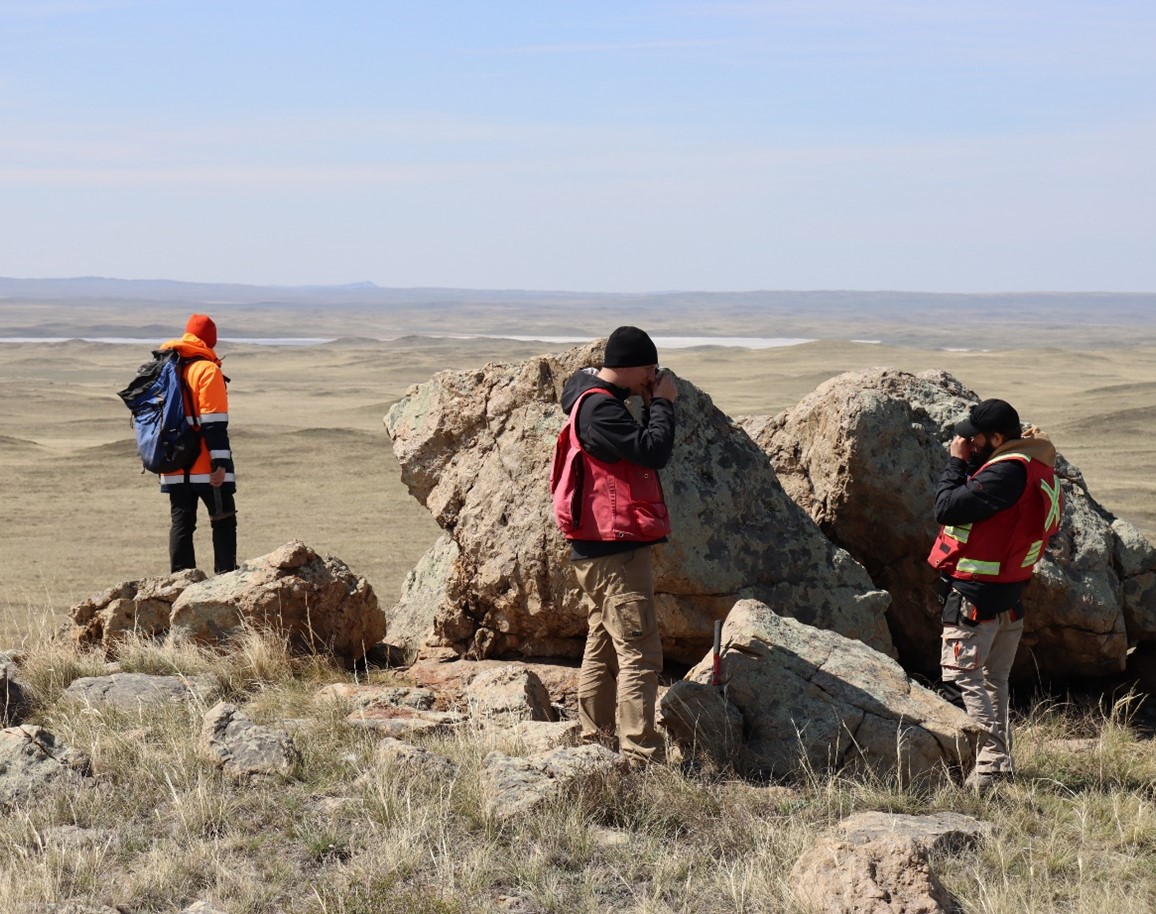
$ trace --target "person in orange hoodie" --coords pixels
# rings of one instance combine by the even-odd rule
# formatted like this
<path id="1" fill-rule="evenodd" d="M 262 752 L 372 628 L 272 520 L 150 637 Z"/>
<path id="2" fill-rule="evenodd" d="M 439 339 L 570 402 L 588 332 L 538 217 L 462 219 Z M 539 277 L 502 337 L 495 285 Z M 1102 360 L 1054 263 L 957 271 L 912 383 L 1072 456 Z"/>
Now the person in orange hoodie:
<path id="1" fill-rule="evenodd" d="M 189 470 L 160 474 L 161 491 L 169 495 L 171 518 L 169 542 L 170 570 L 174 572 L 196 567 L 194 540 L 199 500 L 205 502 L 210 518 L 214 556 L 214 572 L 218 574 L 237 569 L 237 534 L 234 465 L 229 441 L 227 380 L 221 369 L 221 362 L 214 351 L 217 341 L 217 326 L 208 315 L 192 314 L 188 320 L 183 337 L 164 342 L 160 348 L 176 350 L 182 358 L 186 395 L 186 413 L 202 430 L 201 450 Z"/>

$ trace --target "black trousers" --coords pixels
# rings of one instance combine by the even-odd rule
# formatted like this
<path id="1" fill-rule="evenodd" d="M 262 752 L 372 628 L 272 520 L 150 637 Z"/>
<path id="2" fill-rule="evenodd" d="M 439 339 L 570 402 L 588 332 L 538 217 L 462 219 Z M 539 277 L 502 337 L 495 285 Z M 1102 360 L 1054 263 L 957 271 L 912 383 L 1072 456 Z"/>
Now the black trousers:
<path id="1" fill-rule="evenodd" d="M 237 531 L 235 498 L 233 493 L 210 487 L 185 484 L 173 487 L 169 492 L 171 520 L 169 540 L 170 568 L 172 572 L 196 568 L 194 534 L 197 524 L 198 501 L 204 501 L 210 516 L 219 513 L 222 517 L 210 520 L 214 554 L 214 573 L 219 574 L 237 569 Z M 220 497 L 220 505 L 216 505 L 216 496 Z"/>

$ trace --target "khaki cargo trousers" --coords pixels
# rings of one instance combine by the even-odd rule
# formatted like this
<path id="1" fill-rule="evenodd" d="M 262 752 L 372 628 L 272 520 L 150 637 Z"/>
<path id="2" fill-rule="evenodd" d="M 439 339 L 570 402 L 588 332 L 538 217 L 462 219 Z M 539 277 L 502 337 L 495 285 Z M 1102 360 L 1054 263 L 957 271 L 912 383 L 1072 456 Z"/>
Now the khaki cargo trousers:
<path id="1" fill-rule="evenodd" d="M 578 685 L 579 718 L 584 741 L 612 744 L 617 724 L 619 751 L 635 762 L 661 761 L 665 744 L 655 724 L 658 677 L 663 661 L 654 595 L 652 546 L 645 546 L 626 552 L 599 558 L 572 561 L 579 585 L 588 599 L 588 632 Z"/>
<path id="2" fill-rule="evenodd" d="M 1009 675 L 1024 628 L 1023 618 L 1013 620 L 1011 612 L 1002 612 L 996 619 L 980 622 L 974 626 L 944 623 L 941 657 L 942 677 L 944 681 L 954 681 L 960 689 L 967 715 L 986 731 L 986 738 L 979 749 L 975 770 L 982 775 L 1010 775 L 1014 773 L 1009 716 Z"/>

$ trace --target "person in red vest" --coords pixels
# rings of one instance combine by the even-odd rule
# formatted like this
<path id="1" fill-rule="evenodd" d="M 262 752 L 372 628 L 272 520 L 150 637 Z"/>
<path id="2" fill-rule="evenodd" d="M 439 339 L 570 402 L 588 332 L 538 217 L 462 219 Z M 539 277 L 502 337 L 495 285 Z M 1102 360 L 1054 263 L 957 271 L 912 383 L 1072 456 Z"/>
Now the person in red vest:
<path id="1" fill-rule="evenodd" d="M 1048 438 L 1033 428 L 1023 432 L 1018 412 L 1005 400 L 989 399 L 979 403 L 956 426 L 949 459 L 936 492 L 935 517 L 942 526 L 928 559 L 941 575 L 940 597 L 943 625 L 941 656 L 942 679 L 959 686 L 967 714 L 986 731 L 970 783 L 982 789 L 1013 776 L 1008 713 L 1008 680 L 1024 625 L 1022 594 L 1036 566 L 1062 521 L 1063 499 L 1055 473 L 1056 450 Z"/>
<path id="2" fill-rule="evenodd" d="M 651 545 L 664 541 L 672 529 L 657 471 L 669 462 L 674 445 L 676 384 L 668 372 L 659 373 L 656 345 L 644 331 L 628 325 L 614 329 L 607 342 L 602 368 L 578 371 L 565 382 L 561 403 L 569 418 L 559 445 L 572 444 L 572 460 L 566 463 L 565 480 L 552 480 L 558 521 L 571 545 L 571 561 L 580 587 L 588 599 L 588 632 L 578 686 L 579 716 L 583 740 L 617 747 L 633 764 L 661 761 L 665 745 L 654 724 L 658 679 L 664 662 L 655 602 Z M 642 423 L 637 422 L 625 406 L 630 396 L 642 396 Z M 559 514 L 560 492 L 570 492 Z"/>
<path id="3" fill-rule="evenodd" d="M 194 541 L 199 500 L 204 502 L 209 513 L 214 555 L 214 572 L 218 574 L 237 569 L 237 530 L 234 467 L 228 432 L 228 398 L 225 377 L 214 348 L 217 343 L 217 328 L 212 319 L 204 314 L 194 314 L 188 319 L 183 337 L 164 342 L 160 349 L 174 349 L 181 355 L 187 396 L 186 411 L 202 427 L 201 451 L 189 470 L 160 474 L 161 491 L 169 496 L 171 521 L 169 541 L 170 571 L 196 568 Z"/>

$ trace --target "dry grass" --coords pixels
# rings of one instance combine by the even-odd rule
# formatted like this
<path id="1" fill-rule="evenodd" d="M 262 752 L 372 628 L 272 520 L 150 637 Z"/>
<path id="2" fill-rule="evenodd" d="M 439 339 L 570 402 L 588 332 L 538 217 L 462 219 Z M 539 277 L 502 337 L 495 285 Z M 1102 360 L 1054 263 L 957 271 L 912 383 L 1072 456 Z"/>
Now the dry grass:
<path id="1" fill-rule="evenodd" d="M 349 679 L 321 657 L 292 657 L 277 638 L 253 634 L 231 653 L 139 642 L 127 644 L 120 665 L 125 670 L 212 676 L 218 688 L 205 703 L 134 712 L 90 708 L 65 699 L 62 691 L 74 677 L 105 671 L 103 659 L 54 643 L 34 646 L 23 667 L 35 690 L 35 721 L 93 757 L 97 786 L 60 789 L 0 819 L 0 911 L 18 910 L 21 903 L 86 900 L 137 912 L 175 912 L 204 897 L 233 914 L 497 911 L 502 897 L 521 899 L 511 910 L 543 912 L 798 912 L 787 874 L 822 830 L 855 811 L 964 812 L 993 823 L 996 830 L 973 851 L 935 860 L 934 866 L 970 913 L 1147 912 L 1156 900 L 1156 755 L 1131 727 L 1127 702 L 1107 714 L 1049 703 L 1038 707 L 1017 727 L 1021 780 L 983 797 L 958 787 L 914 791 L 893 783 L 802 772 L 792 790 L 751 785 L 717 772 L 696 775 L 669 766 L 615 777 L 563 798 L 535 816 L 501 824 L 484 813 L 479 776 L 485 753 L 516 748 L 508 732 L 472 728 L 422 741 L 460 766 L 456 778 L 417 772 L 376 759 L 374 736 L 343 723 L 344 708 L 316 698 L 320 683 Z M 226 779 L 195 747 L 205 706 L 222 696 L 246 703 L 247 713 L 264 724 L 292 718 L 303 762 L 296 776 L 242 787 Z"/>

